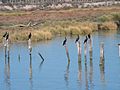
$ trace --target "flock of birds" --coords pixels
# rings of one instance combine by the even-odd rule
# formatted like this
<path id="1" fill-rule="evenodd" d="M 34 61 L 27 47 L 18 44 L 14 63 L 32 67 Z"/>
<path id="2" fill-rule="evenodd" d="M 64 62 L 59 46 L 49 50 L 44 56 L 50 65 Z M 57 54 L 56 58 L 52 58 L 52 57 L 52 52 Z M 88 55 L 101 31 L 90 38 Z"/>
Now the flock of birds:
<path id="1" fill-rule="evenodd" d="M 84 42 L 84 44 L 87 43 L 88 39 L 91 39 L 91 35 L 89 34 L 88 34 L 85 39 Z M 63 42 L 63 46 L 65 46 L 67 42 L 67 38 L 65 36 L 65 40 Z M 80 38 L 79 35 L 78 35 L 75 41 L 76 44 L 78 42 Z"/>

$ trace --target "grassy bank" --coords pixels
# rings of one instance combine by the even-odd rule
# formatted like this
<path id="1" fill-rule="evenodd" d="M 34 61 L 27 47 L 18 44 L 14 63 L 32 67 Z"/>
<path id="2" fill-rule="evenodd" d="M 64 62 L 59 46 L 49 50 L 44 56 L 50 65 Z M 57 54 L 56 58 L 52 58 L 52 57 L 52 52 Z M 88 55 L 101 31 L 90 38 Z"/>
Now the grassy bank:
<path id="1" fill-rule="evenodd" d="M 57 35 L 65 36 L 68 35 L 75 35 L 80 34 L 78 35 L 83 35 L 97 31 L 98 31 L 98 24 L 100 24 L 100 30 L 117 30 L 117 27 L 115 23 L 113 23 L 117 20 L 120 20 L 120 12 L 119 8 L 108 8 L 106 9 L 98 8 L 94 9 L 89 9 L 91 10 L 86 9 L 78 10 L 80 9 L 70 10 L 56 11 L 44 11 L 22 12 L 15 12 L 7 13 L 9 12 L 0 13 L 0 42 L 2 42 L 2 36 L 6 31 L 10 33 L 10 39 L 12 42 L 17 41 L 25 41 L 28 39 L 28 35 L 31 31 L 32 35 L 32 41 L 50 40 L 51 39 Z M 32 24 L 38 23 L 34 26 L 32 26 L 27 23 L 30 21 L 35 22 Z M 117 12 L 116 13 L 116 9 L 119 11 Z M 7 21 L 8 18 L 8 23 Z M 57 16 L 58 14 L 58 18 Z M 78 12 L 79 11 L 79 14 Z M 33 15 L 35 16 L 32 16 Z"/>

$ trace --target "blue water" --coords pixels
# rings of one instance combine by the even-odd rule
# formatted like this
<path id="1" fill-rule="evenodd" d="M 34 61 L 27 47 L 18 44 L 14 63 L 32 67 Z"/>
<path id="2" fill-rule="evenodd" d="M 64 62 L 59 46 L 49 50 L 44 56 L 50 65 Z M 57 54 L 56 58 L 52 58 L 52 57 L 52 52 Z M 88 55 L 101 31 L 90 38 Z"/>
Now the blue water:
<path id="1" fill-rule="evenodd" d="M 120 86 L 120 59 L 118 51 L 118 45 L 117 45 L 120 41 L 120 33 L 114 32 L 100 32 L 96 33 L 93 33 L 92 38 L 93 51 L 92 54 L 92 60 L 90 61 L 89 49 L 87 46 L 87 54 L 86 58 L 84 56 L 83 40 L 85 39 L 85 36 L 80 36 L 80 38 L 82 46 L 82 62 L 78 64 L 77 46 L 76 48 L 75 39 L 77 37 L 67 37 L 68 39 L 67 45 L 68 47 L 70 59 L 70 64 L 68 64 L 67 58 L 66 54 L 65 49 L 62 45 L 62 41 L 64 40 L 64 37 L 57 37 L 50 41 L 40 42 L 36 43 L 32 43 L 32 50 L 31 61 L 30 58 L 29 51 L 27 46 L 27 42 L 25 43 L 16 43 L 10 44 L 10 57 L 9 62 L 8 64 L 8 59 L 6 56 L 6 64 L 5 62 L 5 58 L 4 47 L 0 47 L 0 90 L 119 90 Z M 105 61 L 102 68 L 99 66 L 100 60 L 100 43 L 104 41 L 104 59 Z M 38 54 L 38 52 L 40 52 L 44 58 L 44 62 L 42 62 L 42 60 Z M 85 65 L 85 58 L 87 61 L 87 65 L 86 63 Z"/>

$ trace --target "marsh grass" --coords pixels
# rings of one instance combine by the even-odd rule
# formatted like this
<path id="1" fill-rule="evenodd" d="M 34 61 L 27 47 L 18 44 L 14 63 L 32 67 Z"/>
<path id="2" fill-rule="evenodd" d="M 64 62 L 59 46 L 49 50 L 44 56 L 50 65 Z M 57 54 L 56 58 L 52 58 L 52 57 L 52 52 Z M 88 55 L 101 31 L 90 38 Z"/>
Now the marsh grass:
<path id="1" fill-rule="evenodd" d="M 84 35 L 90 33 L 91 33 L 98 30 L 97 24 L 99 23 L 95 22 L 89 22 L 91 21 L 82 22 L 74 20 L 70 20 L 54 21 L 48 21 L 50 20 L 47 21 L 41 25 L 36 27 L 27 27 L 23 28 L 25 27 L 19 28 L 21 27 L 12 28 L 5 30 L 1 30 L 0 35 L 2 37 L 2 36 L 7 30 L 10 34 L 10 39 L 12 42 L 17 41 L 24 41 L 28 40 L 28 35 L 31 31 L 32 35 L 32 41 L 36 41 L 35 42 L 43 40 L 49 40 L 53 38 L 51 37 L 53 37 L 59 34 L 59 35 L 63 36 L 70 35 Z M 107 21 L 108 22 L 104 22 L 100 23 L 102 24 L 101 28 L 103 28 L 100 30 L 116 30 L 117 28 L 117 27 L 114 22 L 110 21 L 109 22 Z M 2 40 L 2 38 L 1 39 L 0 37 L 0 43 Z"/>

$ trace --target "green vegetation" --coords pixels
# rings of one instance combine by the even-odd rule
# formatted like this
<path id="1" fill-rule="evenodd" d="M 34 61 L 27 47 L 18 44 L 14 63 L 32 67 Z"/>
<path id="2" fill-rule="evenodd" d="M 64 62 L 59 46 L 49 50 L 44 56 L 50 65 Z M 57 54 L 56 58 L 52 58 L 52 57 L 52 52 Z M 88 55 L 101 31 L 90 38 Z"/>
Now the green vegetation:
<path id="1" fill-rule="evenodd" d="M 98 21 L 104 22 L 109 21 L 113 21 L 120 20 L 120 13 L 118 12 L 114 13 L 108 14 L 98 17 Z"/>

